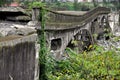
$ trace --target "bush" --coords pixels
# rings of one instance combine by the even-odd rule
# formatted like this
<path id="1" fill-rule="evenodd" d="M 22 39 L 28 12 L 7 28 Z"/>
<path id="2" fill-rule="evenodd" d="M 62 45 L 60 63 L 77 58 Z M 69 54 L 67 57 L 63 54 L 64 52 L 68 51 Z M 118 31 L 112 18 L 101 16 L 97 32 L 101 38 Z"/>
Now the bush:
<path id="1" fill-rule="evenodd" d="M 55 2 L 57 3 L 52 3 L 47 6 L 48 7 L 51 9 L 56 10 L 74 10 L 73 5 L 73 3 L 69 2 L 63 2 L 65 3 L 61 2 Z"/>
<path id="2" fill-rule="evenodd" d="M 81 11 L 87 11 L 94 8 L 94 5 L 91 3 L 79 3 L 79 7 L 81 8 Z"/>
<path id="3" fill-rule="evenodd" d="M 45 6 L 45 3 L 40 2 L 36 1 L 28 4 L 30 9 L 32 9 L 34 7 L 41 7 Z"/>
<path id="4" fill-rule="evenodd" d="M 70 57 L 64 60 L 56 61 L 55 59 L 51 58 L 51 61 L 48 57 L 49 62 L 49 66 L 48 68 L 50 68 L 48 71 L 47 73 L 48 79 L 49 80 L 120 80 L 120 55 L 119 55 L 120 53 L 119 48 L 117 52 L 114 50 L 105 51 L 102 47 L 96 46 L 93 48 L 96 50 L 89 52 L 84 52 L 81 54 L 75 54 L 77 53 L 68 48 L 66 50 L 69 56 Z M 52 67 L 51 68 L 50 67 L 51 64 Z"/>

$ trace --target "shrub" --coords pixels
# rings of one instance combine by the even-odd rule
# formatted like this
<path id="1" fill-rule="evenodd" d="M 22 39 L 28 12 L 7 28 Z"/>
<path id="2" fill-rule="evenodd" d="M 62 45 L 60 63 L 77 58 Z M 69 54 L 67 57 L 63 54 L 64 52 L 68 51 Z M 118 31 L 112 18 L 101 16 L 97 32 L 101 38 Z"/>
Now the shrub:
<path id="1" fill-rule="evenodd" d="M 40 2 L 36 1 L 28 4 L 30 9 L 32 9 L 34 7 L 41 7 L 45 6 L 45 3 Z"/>
<path id="2" fill-rule="evenodd" d="M 95 7 L 94 6 L 92 3 L 79 3 L 79 7 L 80 7 L 82 11 L 87 11 Z"/>
<path id="3" fill-rule="evenodd" d="M 114 50 L 105 51 L 102 47 L 96 46 L 95 46 L 93 51 L 89 52 L 84 52 L 81 54 L 75 54 L 77 53 L 68 48 L 66 50 L 69 56 L 70 57 L 64 60 L 56 61 L 55 59 L 51 58 L 52 61 L 51 62 L 48 58 L 50 64 L 49 65 L 49 69 L 51 64 L 52 67 L 49 71 L 48 69 L 47 75 L 49 79 L 50 80 L 119 80 L 120 78 L 120 55 L 119 55 L 120 53 L 119 48 L 117 52 L 113 49 Z"/>

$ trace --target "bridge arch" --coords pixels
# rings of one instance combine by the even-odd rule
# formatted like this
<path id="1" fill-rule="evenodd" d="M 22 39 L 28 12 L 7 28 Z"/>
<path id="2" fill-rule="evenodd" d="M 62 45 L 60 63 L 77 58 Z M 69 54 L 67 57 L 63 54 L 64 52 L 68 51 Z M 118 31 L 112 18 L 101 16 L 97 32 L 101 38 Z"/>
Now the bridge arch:
<path id="1" fill-rule="evenodd" d="M 52 39 L 51 42 L 51 50 L 54 50 L 55 51 L 60 49 L 61 48 L 62 42 L 61 38 L 56 38 L 58 39 Z"/>
<path id="2" fill-rule="evenodd" d="M 95 19 L 91 22 L 90 30 L 91 34 L 97 33 L 96 32 L 96 30 L 98 26 L 97 27 L 98 23 L 98 19 L 97 18 Z"/>
<path id="3" fill-rule="evenodd" d="M 91 23 L 91 25 L 89 29 L 92 35 L 93 35 L 94 41 L 105 38 L 105 39 L 109 37 L 104 35 L 104 34 L 108 34 L 111 30 L 108 20 L 108 16 L 106 15 L 99 15 L 98 17 L 94 19 Z"/>
<path id="4" fill-rule="evenodd" d="M 93 38 L 90 31 L 86 29 L 81 29 L 74 37 L 68 44 L 67 47 L 69 47 L 73 49 L 77 47 L 78 48 L 78 52 L 80 52 L 84 50 L 87 50 L 89 46 L 93 44 L 94 43 Z M 74 40 L 75 42 L 76 43 L 73 42 Z"/>
<path id="5" fill-rule="evenodd" d="M 100 23 L 99 24 L 101 30 L 101 34 L 100 32 L 97 39 L 98 39 L 98 40 L 102 38 L 107 39 L 105 40 L 109 39 L 110 36 L 106 36 L 107 33 L 108 35 L 111 31 L 111 28 L 109 24 L 108 15 L 102 15 L 100 19 Z"/>
<path id="6" fill-rule="evenodd" d="M 65 47 L 78 47 L 80 49 L 82 48 L 83 50 L 87 49 L 89 45 L 90 45 L 97 41 L 96 40 L 93 35 L 94 33 L 99 35 L 99 34 L 104 32 L 104 27 L 106 26 L 100 26 L 101 23 L 102 25 L 102 21 L 100 20 L 103 20 L 107 19 L 107 14 L 111 11 L 107 8 L 101 7 L 99 7 L 81 15 L 72 14 L 57 12 L 48 10 L 49 14 L 49 16 L 48 14 L 50 20 L 46 21 L 48 22 L 46 25 L 46 30 L 48 33 L 48 39 L 50 40 L 49 42 L 50 48 L 55 54 L 59 56 L 58 54 L 62 55 L 63 54 L 65 49 L 67 48 Z M 78 43 L 78 45 L 71 45 L 72 41 L 74 41 L 75 39 Z M 103 19 L 102 18 L 103 16 Z"/>

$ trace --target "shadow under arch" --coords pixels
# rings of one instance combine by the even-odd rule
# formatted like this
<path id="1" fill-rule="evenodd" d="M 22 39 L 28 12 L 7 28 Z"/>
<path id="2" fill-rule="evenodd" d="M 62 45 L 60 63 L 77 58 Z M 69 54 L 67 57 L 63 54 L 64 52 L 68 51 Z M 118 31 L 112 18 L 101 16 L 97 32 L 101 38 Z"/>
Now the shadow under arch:
<path id="1" fill-rule="evenodd" d="M 88 47 L 93 44 L 94 44 L 93 38 L 90 32 L 91 31 L 89 31 L 86 29 L 81 29 L 74 37 L 68 44 L 67 47 L 72 48 L 70 49 L 74 49 L 77 48 L 79 53 L 85 50 L 88 50 Z"/>
<path id="2" fill-rule="evenodd" d="M 99 28 L 103 30 L 98 34 L 97 40 L 99 40 L 103 39 L 107 40 L 111 37 L 107 34 L 110 34 L 112 30 L 109 23 L 108 16 L 102 16 L 102 18 L 101 18 L 99 26 L 101 26 Z"/>

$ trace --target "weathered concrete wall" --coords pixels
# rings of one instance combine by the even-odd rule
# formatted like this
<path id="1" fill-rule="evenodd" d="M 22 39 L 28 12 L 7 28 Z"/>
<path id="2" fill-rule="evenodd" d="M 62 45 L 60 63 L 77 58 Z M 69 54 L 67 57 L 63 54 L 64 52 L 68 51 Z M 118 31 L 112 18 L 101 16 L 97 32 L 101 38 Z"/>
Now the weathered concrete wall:
<path id="1" fill-rule="evenodd" d="M 53 55 L 58 59 L 60 59 L 61 58 L 63 53 L 64 53 L 64 51 L 68 45 L 69 42 L 73 39 L 74 39 L 74 37 L 79 31 L 83 29 L 83 26 L 79 27 L 81 28 L 69 29 L 70 30 L 65 30 L 51 31 L 47 31 L 46 34 L 46 39 L 49 39 L 47 40 L 49 45 L 50 50 L 53 50 L 50 52 L 53 52 Z M 54 50 L 51 49 L 52 46 L 59 47 Z M 54 39 L 55 43 L 53 45 L 52 42 Z M 57 38 L 59 41 L 57 42 Z M 61 42 L 59 42 L 60 41 L 61 39 Z M 61 46 L 60 44 L 61 43 Z"/>
<path id="2" fill-rule="evenodd" d="M 13 38 L 9 40 L 5 40 L 0 42 L 0 80 L 34 80 L 35 66 L 35 45 L 36 35 L 29 35 L 31 36 L 20 37 L 16 39 Z"/>
<path id="3" fill-rule="evenodd" d="M 59 23 L 70 23 L 68 22 L 73 23 L 73 22 L 78 23 L 76 22 L 80 23 L 92 21 L 90 20 L 92 19 L 100 14 L 107 14 L 111 11 L 110 10 L 109 8 L 102 7 L 98 7 L 94 9 L 90 11 L 89 11 L 81 16 L 81 15 L 78 14 L 76 15 L 73 14 L 73 15 L 69 13 L 69 14 L 55 12 L 53 11 L 48 11 L 51 13 L 47 16 L 51 16 L 50 17 L 48 20 L 48 22 Z"/>

